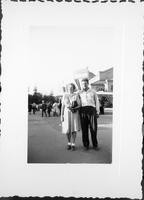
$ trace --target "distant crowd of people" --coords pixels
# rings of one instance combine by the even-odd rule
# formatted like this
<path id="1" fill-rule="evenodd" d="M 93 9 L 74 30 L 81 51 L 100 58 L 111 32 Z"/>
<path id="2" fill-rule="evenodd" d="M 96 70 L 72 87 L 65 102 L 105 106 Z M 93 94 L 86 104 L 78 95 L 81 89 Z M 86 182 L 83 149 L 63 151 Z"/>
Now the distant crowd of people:
<path id="1" fill-rule="evenodd" d="M 61 112 L 61 99 L 59 99 L 59 102 L 53 102 L 55 103 L 49 102 L 45 102 L 43 99 L 41 104 L 37 104 L 34 102 L 31 104 L 29 104 L 28 109 L 29 114 L 34 114 L 38 111 L 41 111 L 41 115 L 42 117 L 46 116 L 44 117 L 50 116 L 48 117 L 53 116 L 60 116 Z"/>

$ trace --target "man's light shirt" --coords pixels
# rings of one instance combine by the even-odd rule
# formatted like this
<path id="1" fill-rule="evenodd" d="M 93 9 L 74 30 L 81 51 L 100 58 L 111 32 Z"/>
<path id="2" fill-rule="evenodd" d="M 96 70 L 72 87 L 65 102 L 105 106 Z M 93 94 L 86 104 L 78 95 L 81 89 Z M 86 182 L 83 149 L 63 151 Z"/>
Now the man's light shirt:
<path id="1" fill-rule="evenodd" d="M 95 91 L 96 90 L 90 89 L 86 90 L 88 91 L 81 90 L 79 94 L 81 99 L 82 107 L 86 106 L 90 106 L 95 107 L 98 114 L 99 114 L 99 102 L 98 97 Z"/>

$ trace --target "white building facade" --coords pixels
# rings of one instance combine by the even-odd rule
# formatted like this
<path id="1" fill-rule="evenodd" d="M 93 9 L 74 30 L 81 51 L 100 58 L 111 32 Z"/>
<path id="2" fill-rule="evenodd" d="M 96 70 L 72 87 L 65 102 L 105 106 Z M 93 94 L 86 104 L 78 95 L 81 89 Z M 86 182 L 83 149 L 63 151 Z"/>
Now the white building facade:
<path id="1" fill-rule="evenodd" d="M 92 88 L 94 88 L 97 92 L 100 91 L 109 92 L 113 92 L 113 68 L 110 68 L 104 71 L 99 71 L 96 75 L 96 76 L 89 80 L 89 82 Z"/>

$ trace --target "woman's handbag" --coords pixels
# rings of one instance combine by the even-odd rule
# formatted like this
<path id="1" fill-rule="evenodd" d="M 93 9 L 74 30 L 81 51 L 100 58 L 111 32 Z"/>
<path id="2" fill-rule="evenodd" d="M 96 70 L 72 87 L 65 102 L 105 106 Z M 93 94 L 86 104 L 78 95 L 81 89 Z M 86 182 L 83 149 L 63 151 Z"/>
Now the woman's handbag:
<path id="1" fill-rule="evenodd" d="M 74 100 L 73 102 L 72 100 L 71 110 L 73 113 L 77 111 L 78 105 L 78 104 L 76 100 Z"/>

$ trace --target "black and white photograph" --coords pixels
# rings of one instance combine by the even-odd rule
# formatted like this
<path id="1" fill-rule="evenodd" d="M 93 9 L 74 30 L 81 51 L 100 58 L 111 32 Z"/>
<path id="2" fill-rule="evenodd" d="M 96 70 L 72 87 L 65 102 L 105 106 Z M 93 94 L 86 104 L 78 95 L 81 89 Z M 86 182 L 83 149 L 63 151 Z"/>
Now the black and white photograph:
<path id="1" fill-rule="evenodd" d="M 29 80 L 30 84 L 28 88 L 28 163 L 112 163 L 112 135 L 113 113 L 113 76 L 115 68 L 119 66 L 118 60 L 120 55 L 120 41 L 116 29 L 105 27 L 100 28 L 94 27 L 30 27 L 30 44 L 31 66 Z"/>
<path id="2" fill-rule="evenodd" d="M 86 3 L 66 2 L 14 1 L 8 0 L 2 2 L 2 39 L 1 64 L 2 68 L 1 85 L 2 89 L 1 96 L 1 125 L 0 148 L 0 196 L 5 197 L 19 196 L 24 197 L 56 197 L 119 198 L 142 199 L 142 141 L 143 137 L 142 130 L 142 109 L 143 103 L 142 99 L 143 77 L 143 37 L 144 33 L 143 18 L 143 9 L 139 5 L 128 2 L 102 4 Z"/>

